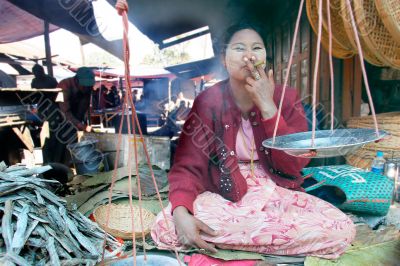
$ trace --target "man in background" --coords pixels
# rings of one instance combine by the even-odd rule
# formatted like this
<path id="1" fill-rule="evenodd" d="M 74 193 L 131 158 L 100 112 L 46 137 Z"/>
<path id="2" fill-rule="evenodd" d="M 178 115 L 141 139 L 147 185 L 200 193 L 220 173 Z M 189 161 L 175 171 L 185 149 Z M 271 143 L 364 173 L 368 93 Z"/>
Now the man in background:
<path id="1" fill-rule="evenodd" d="M 59 84 L 58 87 L 62 89 L 63 95 L 63 102 L 60 102 L 59 105 L 61 110 L 65 115 L 67 120 L 71 122 L 77 129 L 82 131 L 91 132 L 92 130 L 91 126 L 86 123 L 87 119 L 87 114 L 89 109 L 91 92 L 95 83 L 95 79 L 93 71 L 89 68 L 85 67 L 80 67 L 77 71 L 75 76 L 73 77 L 62 80 Z"/>
<path id="2" fill-rule="evenodd" d="M 82 131 L 91 132 L 92 128 L 87 122 L 87 118 L 90 102 L 91 92 L 95 83 L 95 79 L 93 71 L 89 68 L 85 67 L 81 67 L 77 71 L 75 76 L 70 78 L 65 79 L 60 82 L 57 87 L 62 89 L 63 101 L 58 103 L 60 112 L 64 117 L 58 124 L 55 118 L 52 124 L 50 122 L 50 130 L 56 137 L 50 139 L 46 146 L 47 149 L 51 151 L 51 157 L 48 161 L 69 164 L 69 154 L 66 148 L 68 144 L 74 144 L 77 140 L 77 134 L 78 130 Z"/>
<path id="3" fill-rule="evenodd" d="M 56 79 L 46 74 L 45 73 L 44 69 L 41 65 L 37 64 L 35 64 L 32 69 L 32 73 L 33 73 L 35 77 L 32 81 L 31 83 L 31 87 L 39 89 L 44 88 L 56 88 L 58 83 Z"/>

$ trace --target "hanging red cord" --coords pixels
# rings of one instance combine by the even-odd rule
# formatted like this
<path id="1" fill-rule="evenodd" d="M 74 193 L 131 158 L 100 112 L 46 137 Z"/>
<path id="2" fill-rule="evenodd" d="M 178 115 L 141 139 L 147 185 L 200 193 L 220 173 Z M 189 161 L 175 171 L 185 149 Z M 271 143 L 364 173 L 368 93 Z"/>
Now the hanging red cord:
<path id="1" fill-rule="evenodd" d="M 335 98 L 334 91 L 335 91 L 334 86 L 334 74 L 333 67 L 332 48 L 332 30 L 331 23 L 330 4 L 330 0 L 326 0 L 327 10 L 328 21 L 329 41 L 329 61 L 330 71 L 331 91 L 331 131 L 333 131 L 334 127 L 334 102 Z"/>
<path id="2" fill-rule="evenodd" d="M 318 34 L 317 41 L 316 58 L 314 71 L 313 84 L 312 108 L 312 132 L 311 147 L 314 147 L 315 143 L 316 119 L 316 106 L 317 88 L 318 74 L 320 58 L 321 43 L 322 33 L 322 4 L 323 4 L 322 0 L 319 0 L 318 13 Z"/>
<path id="3" fill-rule="evenodd" d="M 125 115 L 126 111 L 128 111 L 127 119 L 128 133 L 129 139 L 131 139 L 131 121 L 132 123 L 132 127 L 135 131 L 136 125 L 139 131 L 140 141 L 143 145 L 143 149 L 145 153 L 147 163 L 149 167 L 152 178 L 163 215 L 166 222 L 167 228 L 169 228 L 169 224 L 166 216 L 157 184 L 155 178 L 146 144 L 143 135 L 139 122 L 134 104 L 131 90 L 130 69 L 129 63 L 130 59 L 130 54 L 128 34 L 129 28 L 129 22 L 127 14 L 128 10 L 128 4 L 126 0 L 117 0 L 116 7 L 118 14 L 122 16 L 123 26 L 123 43 L 124 55 L 125 77 L 125 83 L 126 93 L 124 99 L 122 111 L 122 115 Z M 143 229 L 142 200 L 141 193 L 141 184 L 140 179 L 137 146 L 137 141 L 136 132 L 133 132 L 134 148 L 136 171 L 138 189 L 140 217 L 140 221 L 142 230 L 142 238 L 144 244 L 145 242 L 145 235 Z M 132 219 L 132 230 L 135 231 L 134 217 L 132 197 L 132 184 L 131 179 L 132 175 L 131 154 L 131 145 L 129 145 L 128 162 L 128 169 L 129 175 L 128 179 L 129 185 L 129 201 Z M 116 176 L 120 149 L 117 149 L 116 158 L 114 164 L 114 171 L 110 188 L 108 201 L 108 205 L 106 217 L 106 225 L 108 225 L 112 198 L 112 193 L 116 179 Z M 122 130 L 124 119 L 121 120 L 118 136 L 117 148 L 121 146 L 122 138 Z M 134 266 L 136 264 L 136 242 L 134 234 L 132 234 Z M 180 265 L 182 265 L 177 251 L 175 247 L 174 249 L 176 257 Z M 132 113 L 131 117 L 132 121 L 129 120 L 129 107 L 131 108 Z M 102 258 L 104 261 L 105 245 L 105 237 L 103 248 L 103 254 Z M 146 254 L 145 245 L 143 245 L 144 257 L 146 262 Z"/>
<path id="4" fill-rule="evenodd" d="M 278 109 L 277 118 L 275 124 L 275 128 L 274 128 L 272 144 L 274 144 L 281 115 L 283 104 L 284 97 L 286 92 L 286 89 L 288 82 L 291 68 L 294 54 L 295 46 L 299 30 L 300 22 L 301 17 L 304 4 L 304 0 L 302 0 L 300 4 L 299 10 L 296 22 L 294 34 L 293 39 L 294 40 L 292 44 L 291 51 L 289 59 L 287 71 L 285 77 L 282 94 L 281 97 Z"/>
<path id="5" fill-rule="evenodd" d="M 359 53 L 360 63 L 362 70 L 364 83 L 365 85 L 368 97 L 370 106 L 371 106 L 371 110 L 374 123 L 377 137 L 379 137 L 380 136 L 378 126 L 375 110 L 373 103 L 369 85 L 365 68 L 364 61 L 364 57 L 357 30 L 353 13 L 350 1 L 346 0 L 347 9 L 349 13 L 351 21 L 352 27 L 356 42 L 358 51 Z"/>

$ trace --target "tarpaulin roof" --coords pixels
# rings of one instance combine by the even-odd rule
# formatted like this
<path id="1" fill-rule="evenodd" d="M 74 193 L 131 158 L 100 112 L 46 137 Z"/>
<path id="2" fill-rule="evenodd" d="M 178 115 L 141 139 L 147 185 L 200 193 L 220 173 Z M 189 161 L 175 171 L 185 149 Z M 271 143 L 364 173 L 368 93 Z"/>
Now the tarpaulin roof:
<path id="1" fill-rule="evenodd" d="M 88 0 L 17 0 L 0 0 L 0 43 L 6 43 L 15 42 L 43 34 L 44 28 L 44 20 L 49 21 L 51 31 L 57 29 L 58 27 L 63 28 L 76 34 L 85 42 L 89 42 L 93 43 L 117 57 L 123 59 L 122 44 L 121 40 L 116 40 L 112 42 L 106 41 L 99 31 L 97 23 L 94 14 L 92 2 Z M 10 53 L 13 54 L 27 56 L 26 53 Z"/>
<path id="2" fill-rule="evenodd" d="M 175 78 L 175 75 L 167 70 L 163 68 L 157 67 L 141 66 L 137 66 L 132 69 L 131 70 L 131 78 L 138 79 L 146 79 L 167 78 Z M 125 73 L 123 68 L 118 69 L 110 68 L 103 69 L 105 70 L 93 69 L 93 70 L 96 76 L 101 77 L 99 76 L 106 77 L 124 77 Z M 70 68 L 71 70 L 76 71 L 76 68 Z"/>
<path id="3" fill-rule="evenodd" d="M 100 35 L 94 14 L 93 7 L 91 1 L 85 0 L 67 0 L 69 1 L 61 0 L 56 1 L 54 0 L 29 0 L 31 1 L 23 0 L 7 0 L 7 1 L 37 17 L 47 21 L 50 23 L 68 30 L 74 33 L 93 36 L 97 36 Z"/>
<path id="4" fill-rule="evenodd" d="M 130 21 L 142 32 L 155 42 L 163 46 L 163 40 L 207 26 L 209 26 L 211 33 L 218 35 L 229 25 L 239 20 L 256 21 L 264 21 L 270 18 L 275 12 L 275 6 L 280 2 L 275 0 L 172 0 L 128 0 L 129 8 L 128 16 Z M 108 0 L 111 4 L 115 5 L 116 0 Z"/>
<path id="5" fill-rule="evenodd" d="M 42 20 L 19 8 L 9 2 L 5 0 L 0 0 L 0 43 L 5 43 L 14 42 L 26 39 L 37 36 L 43 34 L 44 30 L 44 24 Z M 50 31 L 55 31 L 58 27 L 50 24 Z"/>
<path id="6" fill-rule="evenodd" d="M 161 0 L 128 0 L 129 7 L 129 11 L 128 15 L 131 22 L 142 32 L 155 42 L 161 45 L 163 40 L 206 26 L 221 25 L 227 25 L 227 20 L 231 20 L 229 16 L 224 16 L 221 12 L 226 6 L 229 0 L 196 0 L 173 0 L 169 1 Z M 115 0 L 108 0 L 110 3 L 115 4 Z"/>
<path id="7" fill-rule="evenodd" d="M 171 66 L 164 68 L 167 70 L 173 73 L 177 76 L 183 78 L 190 79 L 202 76 L 205 76 L 211 73 L 217 73 L 221 70 L 221 66 L 219 58 L 214 57 L 212 58 L 206 59 L 189 63 Z"/>

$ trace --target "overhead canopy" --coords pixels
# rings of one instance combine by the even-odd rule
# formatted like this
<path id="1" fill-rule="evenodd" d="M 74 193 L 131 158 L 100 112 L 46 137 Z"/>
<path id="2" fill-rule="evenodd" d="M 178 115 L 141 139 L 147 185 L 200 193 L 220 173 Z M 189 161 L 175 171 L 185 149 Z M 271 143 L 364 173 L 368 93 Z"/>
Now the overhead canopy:
<path id="1" fill-rule="evenodd" d="M 0 43 L 4 43 L 15 42 L 43 34 L 44 30 L 44 21 L 51 23 L 50 30 L 54 30 L 60 27 L 78 35 L 83 42 L 90 42 L 95 44 L 120 59 L 123 59 L 122 41 L 118 40 L 109 43 L 101 34 L 98 28 L 91 1 L 87 0 L 0 0 Z"/>
<path id="2" fill-rule="evenodd" d="M 269 18 L 274 11 L 273 5 L 280 1 L 266 0 L 261 1 L 257 0 L 168 0 L 167 2 L 164 0 L 128 0 L 129 7 L 129 11 L 128 15 L 130 20 L 135 26 L 152 40 L 162 46 L 164 40 L 205 26 L 209 26 L 211 32 L 217 34 L 227 26 L 238 20 L 264 20 Z M 108 0 L 111 4 L 115 5 L 116 0 Z"/>
<path id="3" fill-rule="evenodd" d="M 44 30 L 44 24 L 42 20 L 19 8 L 9 2 L 4 0 L 0 0 L 0 43 L 6 43 L 19 41 L 33 37 L 43 34 Z M 58 27 L 50 24 L 50 31 L 58 30 Z"/>
<path id="4" fill-rule="evenodd" d="M 143 67 L 137 66 L 131 70 L 131 78 L 136 79 L 146 79 L 167 78 L 173 78 L 176 76 L 163 68 L 151 67 Z M 120 77 L 124 77 L 125 71 L 124 69 L 106 69 L 103 71 L 96 70 L 94 71 L 96 75 L 97 76 Z"/>
<path id="5" fill-rule="evenodd" d="M 85 0 L 36 0 L 32 1 L 20 0 L 7 0 L 7 1 L 37 17 L 47 21 L 52 24 L 68 30 L 74 33 L 86 35 L 96 36 L 100 35 L 96 21 L 91 1 Z M 2 2 L 6 0 L 1 0 Z"/>
<path id="6" fill-rule="evenodd" d="M 220 63 L 218 59 L 218 58 L 213 57 L 208 59 L 173 66 L 167 67 L 165 69 L 175 74 L 176 76 L 187 79 L 190 79 L 198 77 L 205 76 L 211 73 L 218 73 L 220 70 Z"/>

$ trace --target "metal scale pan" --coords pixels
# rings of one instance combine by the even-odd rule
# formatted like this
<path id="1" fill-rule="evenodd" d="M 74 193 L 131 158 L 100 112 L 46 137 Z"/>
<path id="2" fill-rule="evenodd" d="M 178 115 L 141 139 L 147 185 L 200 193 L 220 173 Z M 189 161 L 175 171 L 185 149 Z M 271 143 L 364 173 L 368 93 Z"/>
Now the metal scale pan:
<path id="1" fill-rule="evenodd" d="M 292 156 L 307 158 L 320 158 L 342 156 L 354 151 L 360 148 L 364 145 L 371 142 L 377 141 L 389 135 L 389 133 L 383 130 L 379 130 L 379 136 L 377 136 L 375 129 L 357 128 L 348 128 L 350 129 L 323 130 L 316 131 L 315 134 L 314 145 L 312 145 L 312 132 L 310 131 L 281 136 L 276 136 L 274 145 L 271 138 L 263 141 L 262 145 L 267 148 L 275 149 L 283 151 Z"/>

